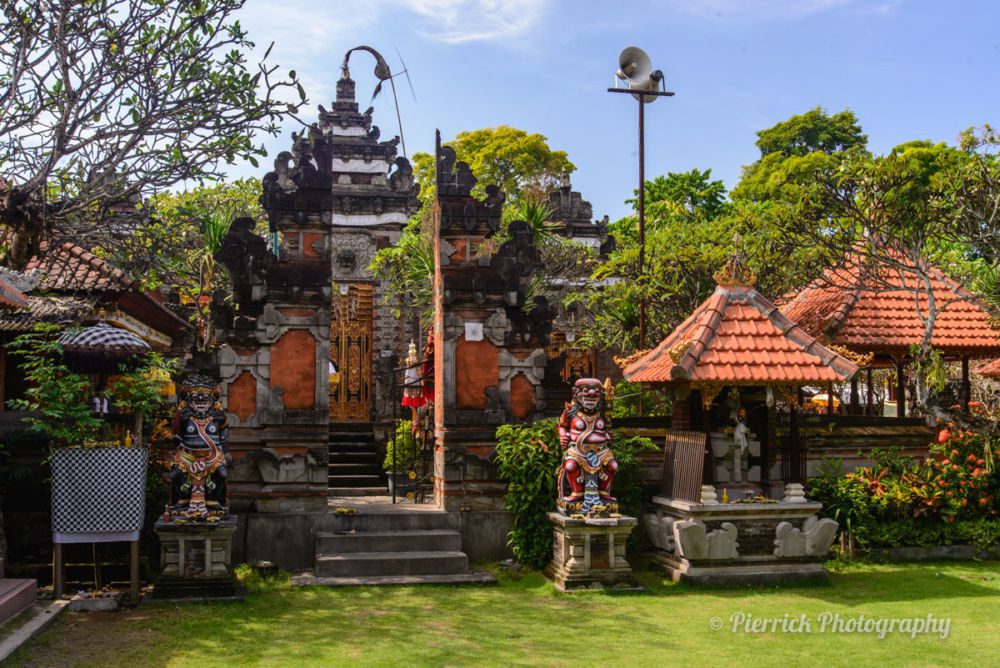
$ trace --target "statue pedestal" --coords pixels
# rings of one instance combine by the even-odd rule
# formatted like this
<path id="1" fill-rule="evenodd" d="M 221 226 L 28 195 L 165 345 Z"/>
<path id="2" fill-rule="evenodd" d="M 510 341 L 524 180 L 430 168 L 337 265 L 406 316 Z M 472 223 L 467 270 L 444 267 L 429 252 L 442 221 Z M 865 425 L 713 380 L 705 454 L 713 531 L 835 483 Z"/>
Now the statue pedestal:
<path id="1" fill-rule="evenodd" d="M 231 574 L 231 559 L 232 541 L 239 522 L 234 515 L 215 523 L 179 523 L 160 520 L 156 522 L 154 530 L 160 540 L 162 573 L 153 593 L 153 599 L 184 600 L 242 600 L 243 593 Z"/>
<path id="2" fill-rule="evenodd" d="M 632 569 L 626 559 L 626 541 L 637 524 L 637 519 L 632 517 L 576 519 L 553 512 L 547 515 L 554 528 L 554 547 L 552 560 L 543 571 L 561 592 L 597 588 L 608 588 L 628 590 L 641 590 L 633 577 Z"/>

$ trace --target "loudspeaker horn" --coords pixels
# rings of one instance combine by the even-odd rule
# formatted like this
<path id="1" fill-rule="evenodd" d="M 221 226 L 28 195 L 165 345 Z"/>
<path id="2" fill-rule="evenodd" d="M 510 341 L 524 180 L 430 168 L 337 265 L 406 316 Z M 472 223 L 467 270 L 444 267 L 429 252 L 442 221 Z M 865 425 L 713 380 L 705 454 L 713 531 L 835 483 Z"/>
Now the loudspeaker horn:
<path id="1" fill-rule="evenodd" d="M 624 81 L 635 82 L 642 82 L 649 78 L 652 71 L 652 65 L 649 57 L 644 50 L 637 47 L 627 47 L 620 53 L 619 60 L 619 69 L 617 73 L 618 78 Z"/>

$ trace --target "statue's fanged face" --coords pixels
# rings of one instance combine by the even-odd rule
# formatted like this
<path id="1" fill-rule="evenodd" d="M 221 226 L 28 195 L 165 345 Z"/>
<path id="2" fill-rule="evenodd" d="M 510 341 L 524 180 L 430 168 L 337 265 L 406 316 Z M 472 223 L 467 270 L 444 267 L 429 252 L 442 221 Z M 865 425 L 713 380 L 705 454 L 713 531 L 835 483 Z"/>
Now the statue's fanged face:
<path id="1" fill-rule="evenodd" d="M 213 397 L 209 392 L 203 391 L 195 391 L 190 394 L 188 398 L 188 402 L 192 410 L 197 414 L 203 415 L 208 413 L 213 404 Z"/>
<path id="2" fill-rule="evenodd" d="M 594 383 L 579 385 L 575 388 L 575 399 L 584 412 L 589 413 L 595 412 L 599 407 L 603 394 L 603 388 L 600 383 L 595 381 Z"/>

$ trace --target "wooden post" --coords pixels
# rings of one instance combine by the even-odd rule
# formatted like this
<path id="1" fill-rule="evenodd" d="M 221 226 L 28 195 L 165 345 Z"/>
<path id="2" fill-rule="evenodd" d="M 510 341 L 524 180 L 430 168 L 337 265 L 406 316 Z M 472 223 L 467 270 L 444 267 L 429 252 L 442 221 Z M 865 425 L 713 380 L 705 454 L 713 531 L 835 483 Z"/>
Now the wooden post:
<path id="1" fill-rule="evenodd" d="M 850 394 L 850 414 L 855 415 L 861 414 L 860 407 L 859 390 L 857 374 L 851 377 Z"/>
<path id="2" fill-rule="evenodd" d="M 132 605 L 138 605 L 139 601 L 139 591 L 140 587 L 139 576 L 139 540 L 131 541 L 130 570 L 130 601 Z"/>
<path id="3" fill-rule="evenodd" d="M 53 570 L 54 596 L 56 600 L 60 600 L 63 596 L 65 583 L 64 576 L 64 570 L 63 551 L 61 543 L 54 543 L 53 548 Z"/>
<path id="4" fill-rule="evenodd" d="M 827 382 L 827 415 L 831 417 L 834 413 L 834 406 L 833 387 L 832 382 Z"/>
<path id="5" fill-rule="evenodd" d="M 715 468 L 711 442 L 711 406 L 705 406 L 702 402 L 702 391 L 699 390 L 697 399 L 701 408 L 701 427 L 706 436 L 705 447 L 705 454 L 703 464 L 703 476 L 702 485 L 715 483 Z"/>
<path id="6" fill-rule="evenodd" d="M 799 405 L 802 397 L 801 392 L 801 388 L 797 389 L 798 397 L 798 402 L 794 403 L 790 402 L 789 431 L 789 442 L 788 455 L 789 459 L 788 478 L 785 482 L 802 483 L 801 468 L 802 470 L 801 455 L 801 443 L 798 420 Z"/>
<path id="7" fill-rule="evenodd" d="M 897 361 L 897 393 L 896 391 L 897 415 L 898 418 L 905 418 L 906 413 L 905 390 L 906 385 L 905 380 L 905 356 L 900 355 Z"/>
<path id="8" fill-rule="evenodd" d="M 962 395 L 961 399 L 962 409 L 965 413 L 969 413 L 969 404 L 971 397 L 971 388 L 969 370 L 969 360 L 968 356 L 963 356 L 961 360 L 962 378 L 961 391 Z"/>
<path id="9" fill-rule="evenodd" d="M 875 406 L 874 399 L 874 389 L 872 372 L 872 368 L 870 365 L 867 369 L 867 388 L 866 415 L 874 415 Z"/>

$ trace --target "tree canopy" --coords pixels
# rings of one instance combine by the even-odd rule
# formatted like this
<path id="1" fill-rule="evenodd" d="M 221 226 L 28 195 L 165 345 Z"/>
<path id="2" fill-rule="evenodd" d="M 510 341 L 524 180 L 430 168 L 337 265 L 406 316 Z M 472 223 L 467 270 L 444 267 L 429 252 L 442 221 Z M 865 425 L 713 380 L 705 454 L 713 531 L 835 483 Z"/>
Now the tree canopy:
<path id="1" fill-rule="evenodd" d="M 3 3 L 0 25 L 0 223 L 12 230 L 5 260 L 19 267 L 37 250 L 40 240 L 50 231 L 65 232 L 89 247 L 115 245 L 120 239 L 105 214 L 121 203 L 183 181 L 208 181 L 221 177 L 224 164 L 243 159 L 255 164 L 265 152 L 257 133 L 276 134 L 281 118 L 297 109 L 282 96 L 291 92 L 297 105 L 306 97 L 294 71 L 281 76 L 263 60 L 251 71 L 243 54 L 254 46 L 232 14 L 243 6 L 245 0 L 103 0 L 95 3 L 70 0 L 13 1 Z"/>
<path id="2" fill-rule="evenodd" d="M 565 151 L 551 149 L 545 136 L 537 133 L 531 134 L 523 130 L 502 125 L 498 127 L 459 132 L 453 140 L 446 143 L 455 150 L 457 159 L 468 163 L 478 182 L 473 194 L 483 196 L 486 185 L 498 185 L 509 201 L 518 201 L 525 190 L 546 191 L 558 185 L 563 177 L 576 170 Z M 414 170 L 424 198 L 431 199 L 435 196 L 436 171 L 433 155 L 418 152 L 414 157 Z"/>

